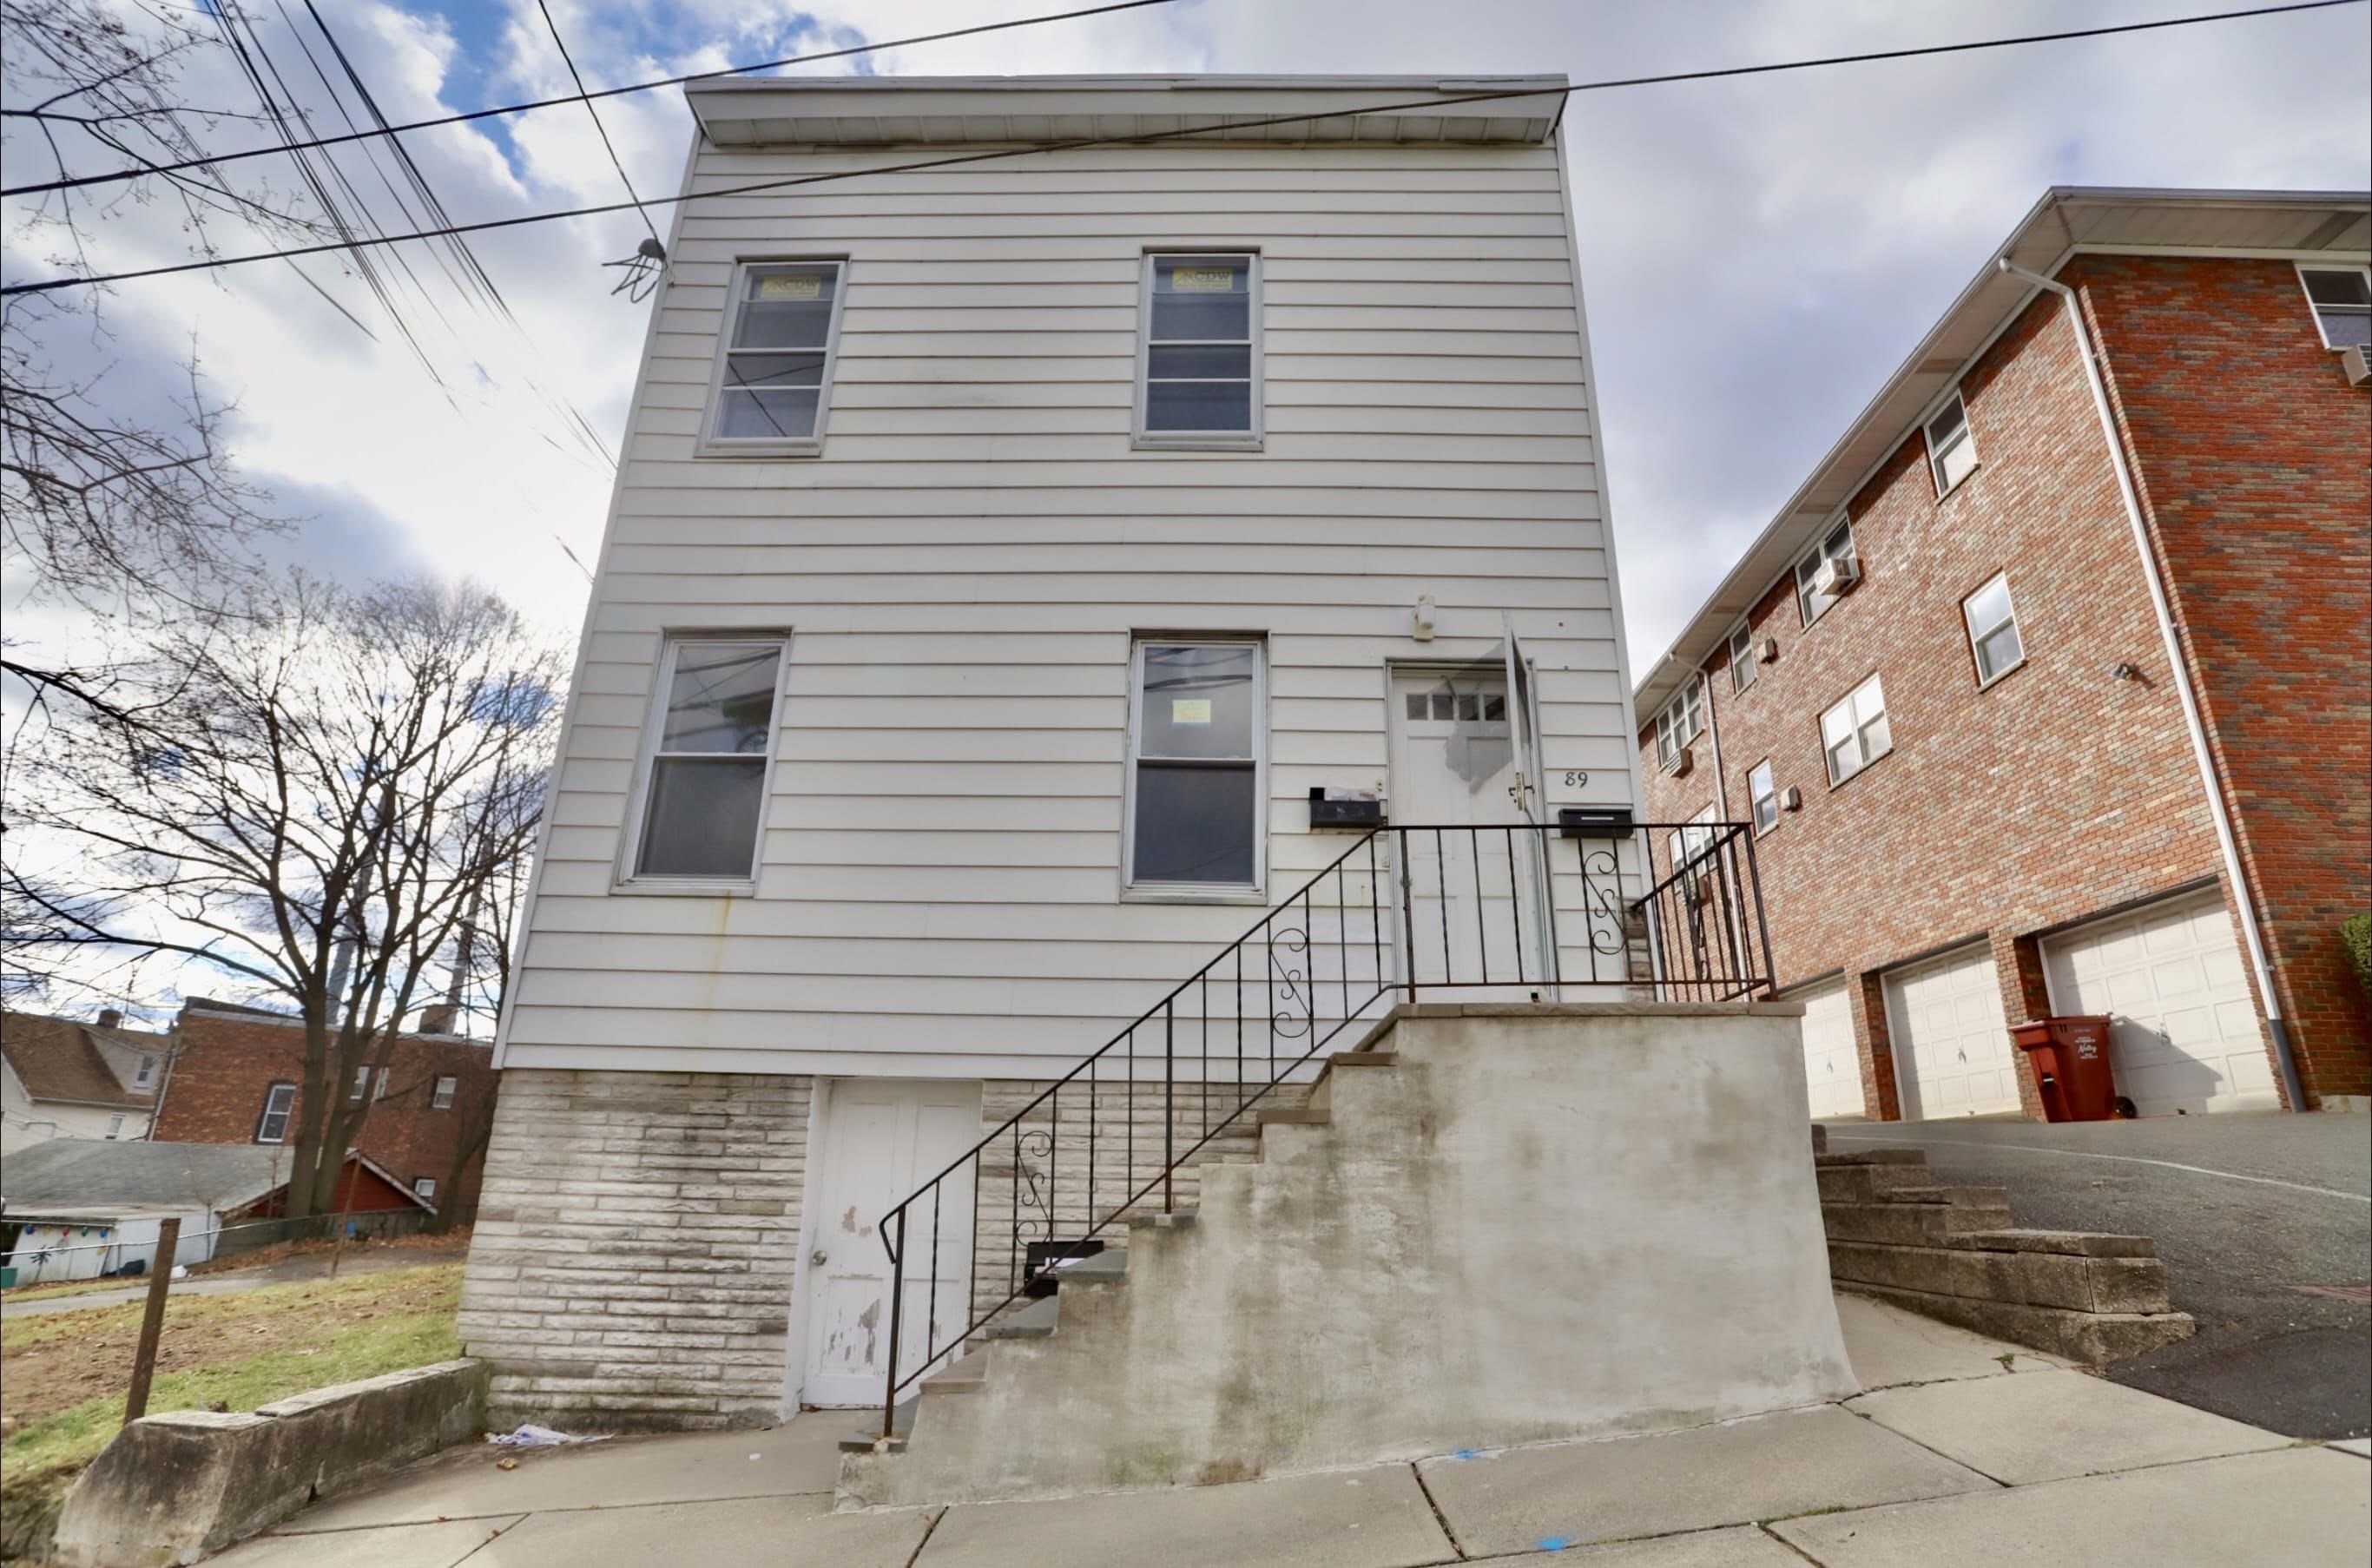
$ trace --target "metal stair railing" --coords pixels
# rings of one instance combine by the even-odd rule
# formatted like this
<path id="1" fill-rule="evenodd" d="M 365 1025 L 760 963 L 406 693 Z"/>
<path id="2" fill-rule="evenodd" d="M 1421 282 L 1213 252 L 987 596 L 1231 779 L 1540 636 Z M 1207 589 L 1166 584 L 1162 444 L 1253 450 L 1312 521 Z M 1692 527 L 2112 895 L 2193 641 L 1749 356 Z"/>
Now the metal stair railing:
<path id="1" fill-rule="evenodd" d="M 1525 990 L 1535 1001 L 1593 987 L 1669 1000 L 1736 1001 L 1770 989 L 1773 976 L 1750 825 L 1735 823 L 1649 824 L 1583 829 L 1521 824 L 1372 828 L 1126 1027 L 890 1210 L 877 1227 L 891 1264 L 881 1436 L 892 1436 L 899 1397 L 1022 1296 L 1048 1287 L 1064 1265 L 1102 1249 L 1102 1236 L 1158 1191 L 1162 1213 L 1174 1213 L 1178 1173 L 1348 1028 L 1427 993 Z M 1157 1088 L 1159 1167 L 1145 1175 L 1138 1164 L 1139 1112 Z M 984 1214 L 1000 1208 L 1006 1256 L 1002 1294 L 980 1248 Z M 920 1270 L 922 1334 L 908 1355 L 910 1277 Z M 1124 1108 L 1117 1136 L 1100 1116 L 1116 1092 Z M 951 1291 L 960 1307 L 941 1323 L 941 1296 Z M 941 1266 L 959 1239 L 961 1258 L 948 1278 Z M 1063 1111 L 1066 1093 L 1075 1109 L 1066 1144 Z M 1075 1234 L 1056 1238 L 1067 1212 Z"/>

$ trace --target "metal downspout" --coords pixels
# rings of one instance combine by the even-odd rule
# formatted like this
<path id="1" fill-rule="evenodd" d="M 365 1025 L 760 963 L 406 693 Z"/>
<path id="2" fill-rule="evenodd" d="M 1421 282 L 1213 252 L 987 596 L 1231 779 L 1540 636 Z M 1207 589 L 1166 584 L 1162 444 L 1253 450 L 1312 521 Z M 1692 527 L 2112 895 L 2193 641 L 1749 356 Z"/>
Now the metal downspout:
<path id="1" fill-rule="evenodd" d="M 2255 904 L 2242 868 L 2227 801 L 2218 780 L 2198 703 L 2171 613 L 2170 603 L 2151 544 L 2126 454 L 2119 435 L 2097 356 L 2075 290 L 2061 282 L 2019 267 L 2005 257 L 1997 260 L 1998 271 L 2059 296 L 2077 348 L 2148 588 L 2214 825 L 2227 878 L 2230 885 L 2273 1042 L 2275 1062 L 2288 1110 L 2305 1111 L 2305 1092 L 2271 970 Z"/>

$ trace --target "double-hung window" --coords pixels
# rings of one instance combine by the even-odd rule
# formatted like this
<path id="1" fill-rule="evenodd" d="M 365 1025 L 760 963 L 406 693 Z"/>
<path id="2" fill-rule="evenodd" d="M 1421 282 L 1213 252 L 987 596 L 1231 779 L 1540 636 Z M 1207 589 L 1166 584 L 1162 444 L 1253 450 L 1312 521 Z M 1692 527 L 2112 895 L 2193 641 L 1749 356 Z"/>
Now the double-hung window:
<path id="1" fill-rule="evenodd" d="M 120 1138 L 126 1117 L 119 1114 L 110 1117 L 107 1129 L 102 1137 L 106 1140 L 115 1140 Z"/>
<path id="2" fill-rule="evenodd" d="M 799 456 L 820 452 L 825 428 L 844 279 L 844 262 L 823 261 L 744 263 L 736 268 L 719 351 L 704 451 L 713 455 Z"/>
<path id="3" fill-rule="evenodd" d="M 1146 256 L 1142 288 L 1140 363 L 1135 436 L 1140 446 L 1250 447 L 1260 445 L 1263 424 L 1260 323 L 1261 307 L 1257 254 L 1238 252 L 1219 254 L 1155 254 Z"/>
<path id="4" fill-rule="evenodd" d="M 1997 575 L 1962 602 L 1963 614 L 1981 686 L 1988 685 L 2024 661 L 2022 643 L 2006 575 Z"/>
<path id="5" fill-rule="evenodd" d="M 1733 691 L 1742 693 L 1751 687 L 1757 676 L 1756 642 L 1750 623 L 1742 623 L 1730 633 L 1727 642 L 1727 652 Z"/>
<path id="6" fill-rule="evenodd" d="M 786 645 L 781 638 L 736 637 L 671 638 L 663 654 L 657 702 L 646 744 L 647 759 L 631 866 L 635 879 L 734 885 L 753 881 Z"/>
<path id="7" fill-rule="evenodd" d="M 297 1085 L 283 1082 L 270 1085 L 254 1139 L 257 1144 L 281 1144 L 286 1141 L 288 1129 L 297 1094 Z"/>
<path id="8" fill-rule="evenodd" d="M 1925 439 L 1936 492 L 1939 497 L 1952 492 L 1977 466 L 1976 447 L 1969 428 L 1964 401 L 1957 389 L 1944 406 L 1932 416 L 1925 425 Z"/>
<path id="9" fill-rule="evenodd" d="M 1820 725 L 1829 777 L 1832 786 L 1860 772 L 1890 750 L 1890 733 L 1881 680 L 1874 674 L 1845 698 L 1821 714 Z"/>
<path id="10" fill-rule="evenodd" d="M 1715 833 L 1716 807 L 1709 803 L 1686 824 L 1674 830 L 1670 843 L 1670 851 L 1675 870 L 1684 869 L 1710 853 L 1714 845 Z"/>
<path id="11" fill-rule="evenodd" d="M 1753 767 L 1747 777 L 1752 819 L 1757 832 L 1768 832 L 1777 825 L 1780 807 L 1772 763 L 1767 759 Z"/>
<path id="12" fill-rule="evenodd" d="M 144 1087 L 149 1086 L 154 1078 L 158 1059 L 153 1054 L 144 1054 L 139 1058 L 134 1082 L 134 1087 Z"/>
<path id="13" fill-rule="evenodd" d="M 1795 572 L 1801 620 L 1808 627 L 1838 600 L 1843 590 L 1841 575 L 1859 570 L 1850 519 L 1841 519 L 1817 548 L 1798 562 Z"/>
<path id="14" fill-rule="evenodd" d="M 458 1077 L 454 1075 L 439 1075 L 435 1077 L 429 1109 L 441 1110 L 451 1109 L 455 1102 L 458 1084 Z"/>
<path id="15" fill-rule="evenodd" d="M 2355 346 L 2372 346 L 2372 270 L 2361 267 L 2324 268 L 2300 266 L 2299 274 L 2326 347 L 2335 350 Z"/>
<path id="16" fill-rule="evenodd" d="M 1262 645 L 1250 640 L 1193 642 L 1147 639 L 1135 645 L 1126 880 L 1134 889 L 1247 890 L 1260 888 L 1264 707 Z"/>
<path id="17" fill-rule="evenodd" d="M 1701 679 L 1693 674 L 1658 716 L 1657 733 L 1658 763 L 1667 768 L 1674 767 L 1687 746 L 1703 729 L 1704 695 Z"/>
<path id="18" fill-rule="evenodd" d="M 350 1102 L 361 1102 L 367 1097 L 372 1071 L 368 1064 L 357 1068 L 355 1078 L 349 1096 Z"/>

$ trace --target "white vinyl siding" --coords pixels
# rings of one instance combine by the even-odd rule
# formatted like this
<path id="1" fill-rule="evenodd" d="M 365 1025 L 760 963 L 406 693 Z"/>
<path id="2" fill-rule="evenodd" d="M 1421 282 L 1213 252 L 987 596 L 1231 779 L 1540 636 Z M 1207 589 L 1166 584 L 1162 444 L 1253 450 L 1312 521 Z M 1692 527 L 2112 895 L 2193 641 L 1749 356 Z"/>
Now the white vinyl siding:
<path id="1" fill-rule="evenodd" d="M 1957 389 L 1944 405 L 1929 419 L 1924 429 L 1930 466 L 1938 497 L 1950 494 L 1975 468 L 1978 460 L 1974 440 L 1969 427 L 1965 403 Z"/>
<path id="2" fill-rule="evenodd" d="M 1962 602 L 1962 611 L 1980 686 L 1988 685 L 2023 662 L 2025 655 L 2006 575 L 1999 574 Z"/>
<path id="3" fill-rule="evenodd" d="M 1409 608 L 1426 594 L 1439 606 L 1427 658 L 1496 664 L 1505 610 L 1536 665 L 1548 819 L 1558 805 L 1633 803 L 1635 763 L 1556 153 L 1541 147 L 1174 145 L 1078 150 L 695 204 L 684 210 L 636 395 L 504 1045 L 506 1065 L 995 1077 L 1067 1068 L 1246 929 L 1256 909 L 1122 898 L 1132 648 L 1137 636 L 1266 633 L 1265 892 L 1279 900 L 1347 845 L 1303 830 L 1312 786 L 1374 787 L 1388 777 L 1385 660 L 1413 656 Z M 640 799 L 637 774 L 667 635 L 794 628 L 752 895 L 726 902 L 617 880 Z M 697 459 L 721 325 L 739 261 L 806 245 L 848 256 L 828 449 L 819 459 L 766 465 Z M 1133 439 L 1138 316 L 1146 253 L 1258 246 L 1261 265 L 1264 447 L 1256 454 L 1138 449 Z M 878 151 L 702 150 L 696 189 L 878 165 Z"/>
<path id="4" fill-rule="evenodd" d="M 1262 381 L 1259 257 L 1251 252 L 1147 254 L 1142 285 L 1135 440 L 1140 447 L 1257 448 L 1261 441 Z"/>
<path id="5" fill-rule="evenodd" d="M 837 261 L 745 263 L 733 270 L 727 325 L 718 343 L 704 451 L 713 456 L 792 457 L 820 453 L 828 412 L 846 269 Z"/>
<path id="6" fill-rule="evenodd" d="M 2325 346 L 2334 350 L 2354 346 L 2372 346 L 2372 270 L 2361 267 L 2331 268 L 2300 266 L 2299 274 Z"/>
<path id="7" fill-rule="evenodd" d="M 1843 700 L 1822 714 L 1820 723 L 1830 782 L 1833 786 L 1855 775 L 1891 750 L 1890 729 L 1880 677 L 1872 675 Z"/>

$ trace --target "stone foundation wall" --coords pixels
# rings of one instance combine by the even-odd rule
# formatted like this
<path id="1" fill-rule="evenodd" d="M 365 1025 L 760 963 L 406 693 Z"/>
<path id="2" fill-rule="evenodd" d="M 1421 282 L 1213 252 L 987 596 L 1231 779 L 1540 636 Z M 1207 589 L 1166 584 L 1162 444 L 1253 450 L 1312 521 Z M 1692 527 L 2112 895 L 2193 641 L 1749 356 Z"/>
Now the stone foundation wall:
<path id="1" fill-rule="evenodd" d="M 505 1072 L 458 1323 L 469 1353 L 493 1365 L 487 1419 L 498 1430 L 529 1420 L 573 1430 L 696 1429 L 766 1423 L 781 1419 L 788 1370 L 788 1339 L 813 1080 L 805 1076 L 514 1069 Z"/>

